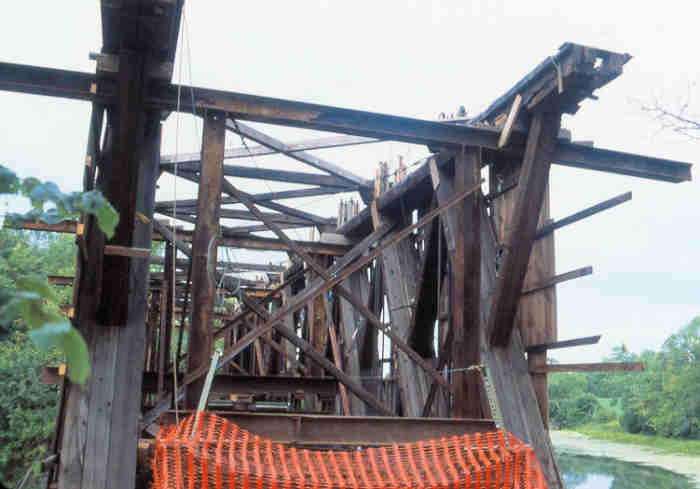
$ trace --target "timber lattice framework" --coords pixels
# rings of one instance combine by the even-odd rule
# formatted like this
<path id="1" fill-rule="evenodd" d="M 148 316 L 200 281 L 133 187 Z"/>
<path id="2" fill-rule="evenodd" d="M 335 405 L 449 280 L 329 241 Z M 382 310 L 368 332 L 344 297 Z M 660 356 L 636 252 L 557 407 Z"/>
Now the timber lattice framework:
<path id="1" fill-rule="evenodd" d="M 574 141 L 560 127 L 562 114 L 575 114 L 584 99 L 597 99 L 593 92 L 618 77 L 631 56 L 566 42 L 477 117 L 437 121 L 421 120 L 171 83 L 183 0 L 101 0 L 103 43 L 94 74 L 0 62 L 0 89 L 83 101 L 92 105 L 83 182 L 85 190 L 100 189 L 121 215 L 114 238 L 107 242 L 90 218 L 56 225 L 25 223 L 24 228 L 73 233 L 80 245 L 76 277 L 51 277 L 53 283 L 74 286 L 73 323 L 87 339 L 93 372 L 85 387 L 72 384 L 50 366 L 44 370 L 45 381 L 61 383 L 61 407 L 51 450 L 59 455 L 48 482 L 60 488 L 132 488 L 145 483 L 135 475 L 151 456 L 156 426 L 174 422 L 173 401 L 183 413 L 196 407 L 215 343 L 224 345 L 208 408 L 231 422 L 275 442 L 315 449 L 406 443 L 504 429 L 533 448 L 549 488 L 562 488 L 547 430 L 547 372 L 555 370 L 640 369 L 640 364 L 547 365 L 547 350 L 597 342 L 600 336 L 557 341 L 555 284 L 592 273 L 591 267 L 555 275 L 553 231 L 630 200 L 629 192 L 554 222 L 549 216 L 549 165 L 555 164 L 675 183 L 691 180 L 690 164 L 599 148 Z M 400 165 L 398 182 L 387 186 L 385 168 L 371 181 L 309 151 L 396 140 L 428 146 L 431 154 L 408 172 Z M 160 155 L 162 121 L 177 110 L 203 118 L 202 154 Z M 287 252 L 293 261 L 287 267 L 266 263 L 216 263 L 220 247 Z M 156 182 L 162 173 L 173 173 L 198 185 L 197 199 L 156 202 Z M 357 200 L 343 204 L 337 218 L 301 211 L 293 199 L 356 192 Z M 246 124 L 250 121 L 337 133 L 294 143 L 282 142 Z M 322 171 L 304 172 L 245 167 L 232 160 L 278 153 Z M 284 181 L 295 188 L 276 192 L 250 193 L 227 178 Z M 232 132 L 257 144 L 226 149 L 225 133 Z M 290 229 L 316 229 L 319 239 L 293 240 L 286 232 Z M 154 240 L 167 241 L 164 257 L 144 256 Z M 268 275 L 265 282 L 234 277 L 247 271 Z M 156 215 L 194 225 L 193 229 L 175 228 Z M 173 386 L 173 363 L 177 365 L 178 387 Z M 253 222 L 231 227 L 230 220 Z M 385 338 L 392 352 L 378 346 Z M 233 296 L 238 305 L 225 307 Z"/>

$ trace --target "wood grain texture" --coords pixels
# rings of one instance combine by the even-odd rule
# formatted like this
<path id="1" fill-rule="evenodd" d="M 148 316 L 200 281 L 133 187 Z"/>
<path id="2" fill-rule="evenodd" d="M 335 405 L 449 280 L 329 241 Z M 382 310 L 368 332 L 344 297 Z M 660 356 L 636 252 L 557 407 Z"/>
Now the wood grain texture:
<path id="1" fill-rule="evenodd" d="M 215 299 L 215 279 L 212 272 L 217 259 L 218 224 L 223 174 L 222 169 L 225 138 L 225 119 L 223 114 L 211 112 L 204 118 L 201 174 L 199 184 L 197 207 L 197 219 L 194 232 L 192 250 L 192 315 L 188 338 L 188 371 L 194 371 L 209 364 L 213 346 L 212 317 Z M 198 403 L 204 379 L 199 379 L 188 386 L 185 404 L 194 409 Z"/>
<path id="2" fill-rule="evenodd" d="M 541 208 L 545 198 L 553 149 L 559 129 L 561 118 L 560 114 L 544 113 L 536 113 L 532 120 L 525 155 L 520 173 L 516 199 L 512 212 L 511 227 L 506 229 L 502 246 L 502 255 L 497 284 L 489 311 L 488 332 L 493 345 L 506 346 L 515 325 L 515 319 L 534 241 Z"/>

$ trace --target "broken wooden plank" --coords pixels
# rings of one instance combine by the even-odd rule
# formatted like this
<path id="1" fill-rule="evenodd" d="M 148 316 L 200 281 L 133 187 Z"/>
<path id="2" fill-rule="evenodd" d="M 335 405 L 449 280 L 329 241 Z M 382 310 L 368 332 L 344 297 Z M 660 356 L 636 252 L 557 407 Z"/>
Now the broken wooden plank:
<path id="1" fill-rule="evenodd" d="M 516 120 L 519 114 L 520 109 L 522 102 L 522 96 L 519 94 L 517 94 L 514 99 L 508 114 L 507 118 L 500 135 L 498 143 L 498 148 L 503 148 L 508 144 L 510 137 L 512 131 Z"/>
<path id="2" fill-rule="evenodd" d="M 592 206 L 559 220 L 547 223 L 537 230 L 536 239 L 539 239 L 550 234 L 554 231 L 567 225 L 574 223 L 603 211 L 611 208 L 628 201 L 632 199 L 632 192 L 627 192 L 625 193 Z"/>
<path id="3" fill-rule="evenodd" d="M 600 341 L 601 335 L 584 337 L 568 340 L 558 341 L 527 346 L 525 351 L 530 354 L 542 353 L 549 350 L 577 346 L 596 344 Z"/>

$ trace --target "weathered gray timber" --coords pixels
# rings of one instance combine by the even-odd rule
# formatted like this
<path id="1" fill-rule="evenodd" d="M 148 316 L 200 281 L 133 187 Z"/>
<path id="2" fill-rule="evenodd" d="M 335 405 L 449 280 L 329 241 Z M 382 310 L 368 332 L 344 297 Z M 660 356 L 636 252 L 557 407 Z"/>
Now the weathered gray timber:
<path id="1" fill-rule="evenodd" d="M 343 350 L 345 354 L 345 371 L 352 377 L 361 378 L 361 354 L 369 327 L 366 323 L 366 318 L 358 311 L 344 298 L 340 298 L 341 318 L 341 330 L 343 341 Z M 346 288 L 353 291 L 360 300 L 369 306 L 369 283 L 366 269 L 361 269 L 352 274 L 342 283 Z M 350 396 L 350 407 L 353 415 L 362 416 L 367 415 L 366 405 L 355 396 Z M 366 379 L 362 379 L 362 384 L 365 389 L 371 392 L 371 385 Z"/>
<path id="2" fill-rule="evenodd" d="M 412 239 L 408 238 L 386 248 L 380 258 L 384 275 L 384 284 L 392 331 L 405 342 L 410 341 L 409 332 L 411 324 L 412 310 L 415 304 L 417 293 L 418 271 L 418 260 L 417 251 Z M 394 376 L 398 386 L 403 416 L 419 417 L 428 394 L 428 382 L 424 371 L 414 362 L 403 353 L 396 351 L 396 368 Z M 379 228 L 385 221 L 384 217 L 380 214 L 373 216 L 374 228 Z"/>
<path id="3" fill-rule="evenodd" d="M 215 298 L 216 279 L 212 269 L 217 260 L 217 247 L 218 223 L 220 208 L 220 200 L 223 177 L 222 169 L 225 138 L 225 120 L 223 114 L 211 111 L 204 118 L 202 149 L 202 164 L 197 206 L 197 217 L 192 246 L 192 315 L 188 338 L 188 371 L 194 371 L 209 364 L 213 346 L 212 317 Z M 185 401 L 187 407 L 196 409 L 203 385 L 203 379 L 199 379 L 188 386 Z"/>
<path id="4" fill-rule="evenodd" d="M 492 301 L 489 307 L 490 311 L 488 331 L 494 345 L 506 345 L 513 328 L 531 251 L 535 238 L 540 211 L 546 190 L 553 151 L 561 120 L 561 113 L 535 113 L 532 120 L 518 185 L 516 189 L 517 197 L 513 210 L 512 227 L 507 232 L 501 247 L 502 263 L 499 269 L 499 277 Z"/>

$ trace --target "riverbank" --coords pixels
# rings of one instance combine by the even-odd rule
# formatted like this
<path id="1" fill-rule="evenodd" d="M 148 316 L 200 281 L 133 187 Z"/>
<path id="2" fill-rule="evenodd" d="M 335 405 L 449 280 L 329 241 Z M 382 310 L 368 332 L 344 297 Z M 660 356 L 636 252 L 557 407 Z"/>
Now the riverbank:
<path id="1" fill-rule="evenodd" d="M 615 420 L 609 423 L 594 425 L 588 425 L 577 428 L 575 432 L 580 433 L 594 439 L 646 447 L 656 451 L 661 451 L 675 454 L 695 456 L 700 457 L 700 440 L 689 440 L 673 439 L 656 436 L 640 434 L 633 434 L 625 432 L 620 426 L 618 421 Z"/>
<path id="2" fill-rule="evenodd" d="M 609 457 L 628 462 L 660 467 L 670 471 L 690 477 L 700 489 L 700 456 L 674 453 L 652 446 L 642 446 L 628 442 L 624 443 L 593 438 L 583 434 L 571 431 L 551 431 L 550 433 L 553 444 L 556 450 L 569 453 L 580 454 L 603 457 Z"/>

